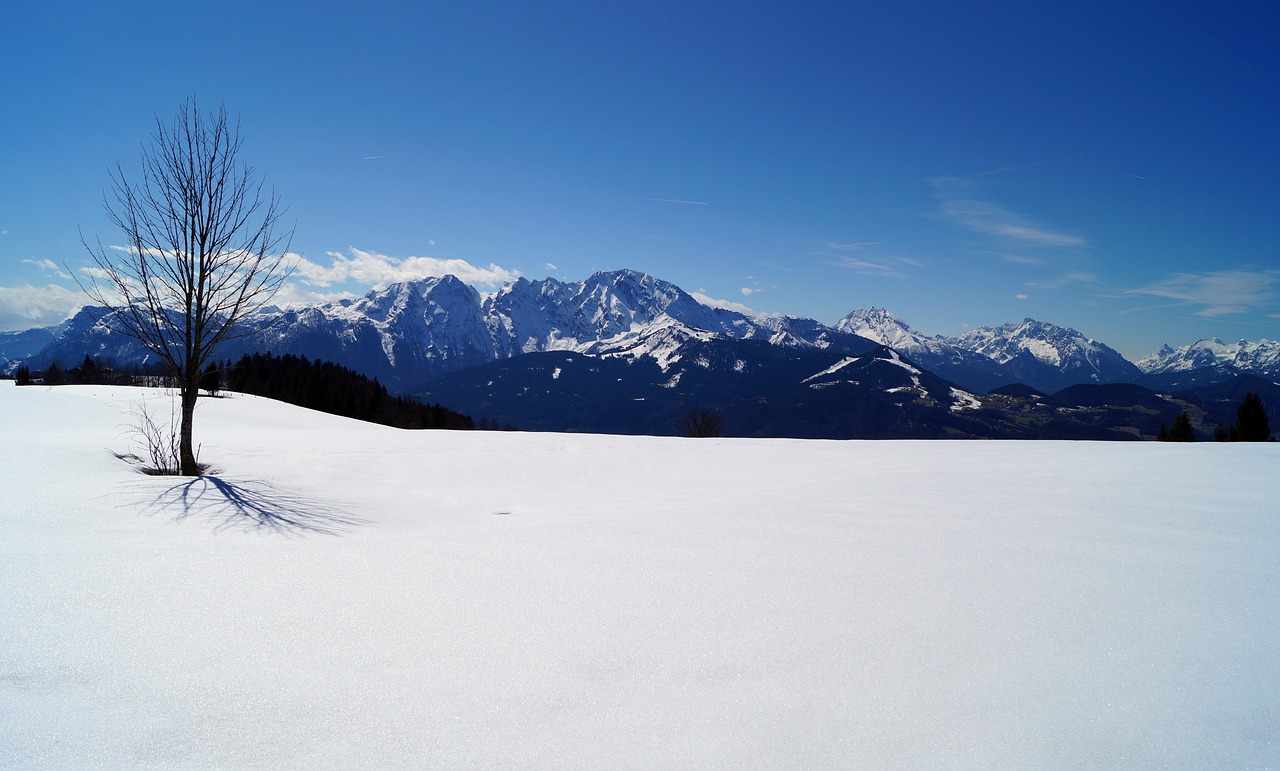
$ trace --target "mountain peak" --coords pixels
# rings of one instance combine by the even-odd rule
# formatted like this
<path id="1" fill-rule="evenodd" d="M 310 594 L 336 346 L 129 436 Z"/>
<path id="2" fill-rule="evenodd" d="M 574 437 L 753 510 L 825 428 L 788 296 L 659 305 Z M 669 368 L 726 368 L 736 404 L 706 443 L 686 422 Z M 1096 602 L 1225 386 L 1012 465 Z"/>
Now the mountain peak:
<path id="1" fill-rule="evenodd" d="M 851 312 L 835 324 L 835 328 L 840 331 L 852 333 L 909 354 L 924 346 L 925 336 L 915 330 L 894 314 L 882 308 L 873 307 L 868 309 L 858 309 Z"/>
<path id="2" fill-rule="evenodd" d="M 1078 382 L 1120 382 L 1129 380 L 1140 374 L 1139 370 L 1114 349 L 1085 336 L 1073 329 L 1029 318 L 1018 324 L 1006 324 L 996 328 L 984 327 L 968 331 L 950 342 L 986 356 L 1003 366 L 1011 368 L 1011 373 L 1023 382 L 1051 391 Z"/>

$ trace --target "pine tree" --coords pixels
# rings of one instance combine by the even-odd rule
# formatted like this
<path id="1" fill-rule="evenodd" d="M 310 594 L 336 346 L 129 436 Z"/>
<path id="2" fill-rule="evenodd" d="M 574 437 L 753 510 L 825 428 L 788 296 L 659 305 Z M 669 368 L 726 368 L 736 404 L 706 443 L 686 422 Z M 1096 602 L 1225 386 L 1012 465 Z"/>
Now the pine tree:
<path id="1" fill-rule="evenodd" d="M 1262 404 L 1260 395 L 1254 392 L 1247 392 L 1237 411 L 1237 419 L 1230 432 L 1234 441 L 1249 441 L 1253 442 L 1268 441 L 1272 433 L 1268 416 Z"/>
<path id="2" fill-rule="evenodd" d="M 1167 435 L 1167 441 L 1180 442 L 1194 442 L 1196 439 L 1194 429 L 1190 421 L 1189 414 L 1183 411 L 1177 417 Z"/>

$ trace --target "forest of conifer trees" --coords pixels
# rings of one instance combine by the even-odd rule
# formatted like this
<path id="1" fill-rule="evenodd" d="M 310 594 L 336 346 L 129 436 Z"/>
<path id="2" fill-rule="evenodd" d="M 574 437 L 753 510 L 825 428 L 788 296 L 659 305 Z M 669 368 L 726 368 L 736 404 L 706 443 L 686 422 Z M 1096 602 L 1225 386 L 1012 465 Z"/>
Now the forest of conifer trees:
<path id="1" fill-rule="evenodd" d="M 475 425 L 471 417 L 445 408 L 438 403 L 428 405 L 410 396 L 391 396 L 378 381 L 331 362 L 313 361 L 290 354 L 275 356 L 270 353 L 245 354 L 238 362 L 211 366 L 202 385 L 215 392 L 219 387 L 279 400 L 300 406 L 346 417 L 407 429 L 473 429 Z"/>

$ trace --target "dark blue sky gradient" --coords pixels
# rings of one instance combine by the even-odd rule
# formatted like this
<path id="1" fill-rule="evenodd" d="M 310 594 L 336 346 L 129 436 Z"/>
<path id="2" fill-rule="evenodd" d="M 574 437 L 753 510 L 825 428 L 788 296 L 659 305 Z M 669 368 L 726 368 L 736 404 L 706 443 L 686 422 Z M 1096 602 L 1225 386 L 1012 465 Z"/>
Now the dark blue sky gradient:
<path id="1" fill-rule="evenodd" d="M 312 267 L 291 290 L 290 299 L 363 292 L 371 284 L 463 264 L 482 291 L 506 275 L 582 277 L 597 269 L 635 267 L 724 301 L 831 322 L 858 306 L 885 306 L 925 332 L 954 333 L 1029 316 L 1075 327 L 1131 356 L 1213 335 L 1230 339 L 1280 336 L 1280 205 L 1276 94 L 1280 92 L 1276 14 L 1262 4 L 1168 3 L 678 3 L 374 3 L 360 6 L 232 2 L 212 5 L 56 3 L 5 10 L 0 20 L 5 116 L 0 123 L 0 328 L 57 322 L 75 301 L 64 273 L 87 263 L 77 230 L 110 244 L 114 235 L 100 210 L 109 165 L 132 169 L 156 115 L 169 117 L 188 94 L 241 116 L 245 156 L 275 187 L 298 223 L 293 247 Z"/>

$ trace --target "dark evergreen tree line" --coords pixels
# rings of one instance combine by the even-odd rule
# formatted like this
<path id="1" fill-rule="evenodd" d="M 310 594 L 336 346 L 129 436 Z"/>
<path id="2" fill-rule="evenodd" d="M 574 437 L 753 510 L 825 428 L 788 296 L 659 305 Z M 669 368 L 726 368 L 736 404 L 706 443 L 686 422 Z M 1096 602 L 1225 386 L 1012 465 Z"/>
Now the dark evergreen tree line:
<path id="1" fill-rule="evenodd" d="M 141 366 L 117 367 L 108 361 L 101 361 L 86 355 L 80 364 L 67 369 L 57 362 L 52 362 L 43 370 L 32 371 L 28 365 L 21 365 L 16 369 L 14 377 L 17 385 L 115 385 L 138 386 L 169 386 L 171 380 L 163 376 L 163 370 L 156 366 L 149 367 Z"/>
<path id="2" fill-rule="evenodd" d="M 201 385 L 212 392 L 218 390 L 219 372 L 224 373 L 221 385 L 229 390 L 258 395 L 341 416 L 407 429 L 474 429 L 472 417 L 442 407 L 439 403 L 429 405 L 411 396 L 392 396 L 379 382 L 340 365 L 324 361 L 313 361 L 292 354 L 278 355 L 255 353 L 245 355 L 233 365 L 225 364 L 207 371 Z"/>

